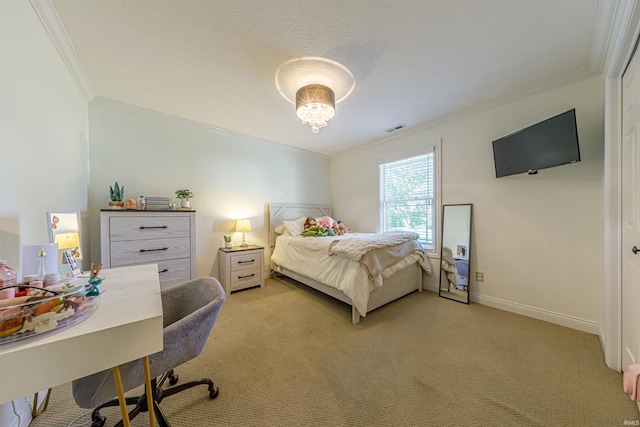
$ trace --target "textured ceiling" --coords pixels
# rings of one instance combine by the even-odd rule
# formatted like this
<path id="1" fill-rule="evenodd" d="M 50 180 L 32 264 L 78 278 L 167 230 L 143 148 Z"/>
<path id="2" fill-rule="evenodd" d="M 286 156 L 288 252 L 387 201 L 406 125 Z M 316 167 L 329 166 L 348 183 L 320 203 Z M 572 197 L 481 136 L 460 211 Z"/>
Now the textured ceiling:
<path id="1" fill-rule="evenodd" d="M 384 130 L 402 123 L 410 129 L 448 116 L 556 83 L 600 72 L 617 2 L 612 0 L 293 0 L 52 0 L 55 8 L 96 95 L 217 127 L 325 154 L 333 154 L 390 137 Z M 295 117 L 294 107 L 279 95 L 273 79 L 278 66 L 291 58 L 317 55 L 338 61 L 352 71 L 357 84 L 351 95 L 336 107 L 336 117 L 316 135 Z"/>

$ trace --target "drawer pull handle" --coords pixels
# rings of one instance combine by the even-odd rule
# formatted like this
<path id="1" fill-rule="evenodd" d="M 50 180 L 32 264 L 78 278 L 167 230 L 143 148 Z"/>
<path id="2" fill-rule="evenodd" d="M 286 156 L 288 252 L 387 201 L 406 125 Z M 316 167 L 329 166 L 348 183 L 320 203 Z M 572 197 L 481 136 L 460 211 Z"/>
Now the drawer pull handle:
<path id="1" fill-rule="evenodd" d="M 238 276 L 238 279 L 245 279 L 250 278 L 255 276 L 255 273 L 252 274 L 244 276 Z"/>
<path id="2" fill-rule="evenodd" d="M 149 252 L 160 251 L 164 251 L 168 250 L 168 247 L 163 247 L 165 248 L 153 249 L 141 249 L 140 252 Z"/>
<path id="3" fill-rule="evenodd" d="M 160 274 L 165 273 L 169 271 L 168 269 L 165 269 L 158 272 Z"/>
<path id="4" fill-rule="evenodd" d="M 169 227 L 165 225 L 166 226 L 142 226 L 138 227 L 142 230 L 147 229 L 166 229 Z"/>
<path id="5" fill-rule="evenodd" d="M 243 261 L 239 261 L 236 263 L 241 264 L 243 264 L 252 263 L 256 261 L 252 259 L 252 260 Z"/>

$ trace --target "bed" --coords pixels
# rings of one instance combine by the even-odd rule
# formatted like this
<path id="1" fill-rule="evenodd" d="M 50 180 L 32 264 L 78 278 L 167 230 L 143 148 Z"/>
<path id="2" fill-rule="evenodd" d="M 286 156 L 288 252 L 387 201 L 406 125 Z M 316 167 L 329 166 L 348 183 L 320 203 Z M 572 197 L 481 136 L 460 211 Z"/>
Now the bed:
<path id="1" fill-rule="evenodd" d="M 277 204 L 272 202 L 269 207 L 271 259 L 270 266 L 273 271 L 293 279 L 350 305 L 352 313 L 352 322 L 356 324 L 371 311 L 412 292 L 422 290 L 422 272 L 432 273 L 425 251 L 410 249 L 416 242 L 410 242 L 403 236 L 387 236 L 364 233 L 350 233 L 342 236 L 320 237 L 294 237 L 282 232 L 283 225 L 304 217 L 318 218 L 331 216 L 331 207 L 323 205 Z M 393 247 L 401 258 L 392 264 L 362 261 L 373 252 L 384 252 L 385 248 L 378 248 L 370 251 L 358 261 L 341 253 L 341 248 L 355 241 L 356 236 L 369 242 L 367 248 L 383 245 L 378 243 L 383 238 L 389 240 L 398 239 L 404 241 Z"/>

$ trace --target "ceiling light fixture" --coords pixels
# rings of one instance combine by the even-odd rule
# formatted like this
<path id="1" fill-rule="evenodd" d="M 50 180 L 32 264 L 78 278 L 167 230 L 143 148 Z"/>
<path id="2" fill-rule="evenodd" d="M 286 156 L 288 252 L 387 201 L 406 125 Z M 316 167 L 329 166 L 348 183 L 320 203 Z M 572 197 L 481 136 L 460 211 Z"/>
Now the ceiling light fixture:
<path id="1" fill-rule="evenodd" d="M 335 116 L 335 104 L 344 100 L 353 90 L 355 86 L 355 80 L 349 70 L 341 64 L 329 59 L 317 57 L 304 57 L 290 60 L 280 65 L 275 75 L 275 83 L 280 94 L 288 101 L 296 106 L 296 114 L 303 124 L 309 124 L 313 133 L 318 133 L 320 128 L 327 126 L 327 122 Z"/>

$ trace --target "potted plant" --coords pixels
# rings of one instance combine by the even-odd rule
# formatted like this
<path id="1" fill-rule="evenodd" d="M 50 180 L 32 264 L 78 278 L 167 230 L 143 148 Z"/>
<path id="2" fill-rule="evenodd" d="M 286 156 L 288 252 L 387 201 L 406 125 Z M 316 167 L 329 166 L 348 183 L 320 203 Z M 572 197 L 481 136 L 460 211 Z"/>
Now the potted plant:
<path id="1" fill-rule="evenodd" d="M 194 197 L 194 194 L 188 189 L 180 189 L 175 192 L 177 198 L 181 200 L 181 207 L 184 208 L 190 208 L 190 204 L 189 199 Z"/>
<path id="2" fill-rule="evenodd" d="M 124 186 L 120 187 L 116 181 L 114 186 L 110 186 L 110 199 L 109 206 L 116 208 L 123 208 L 124 206 L 123 198 L 124 194 Z"/>

